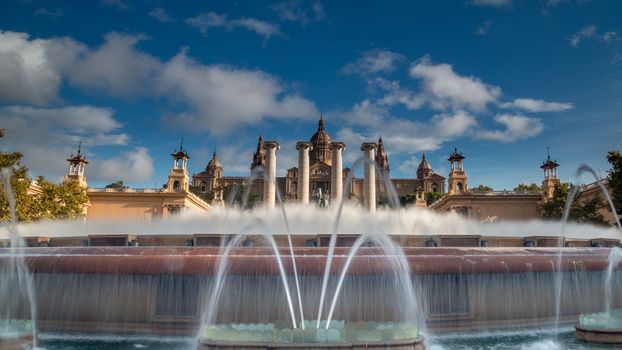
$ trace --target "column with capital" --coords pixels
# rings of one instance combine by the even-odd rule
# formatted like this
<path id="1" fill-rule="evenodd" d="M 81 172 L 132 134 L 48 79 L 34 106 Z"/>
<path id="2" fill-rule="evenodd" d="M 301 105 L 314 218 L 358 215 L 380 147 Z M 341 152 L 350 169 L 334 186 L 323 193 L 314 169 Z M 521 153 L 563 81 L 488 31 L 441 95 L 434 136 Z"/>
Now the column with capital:
<path id="1" fill-rule="evenodd" d="M 303 204 L 308 204 L 309 202 L 309 151 L 313 148 L 310 142 L 301 141 L 296 143 L 296 148 L 298 151 L 298 171 L 297 194 L 298 200 Z"/>
<path id="2" fill-rule="evenodd" d="M 363 157 L 365 158 L 364 171 L 363 193 L 364 195 L 364 207 L 371 212 L 375 212 L 376 208 L 376 187 L 375 164 L 375 150 L 377 146 L 376 143 L 363 143 L 361 147 L 361 151 L 363 151 Z"/>
<path id="3" fill-rule="evenodd" d="M 331 184 L 331 201 L 334 203 L 338 203 L 342 200 L 343 192 L 343 160 L 342 153 L 345 148 L 345 143 L 341 142 L 333 142 L 329 145 L 332 151 Z"/>
<path id="4" fill-rule="evenodd" d="M 265 171 L 264 178 L 263 199 L 264 205 L 268 208 L 275 208 L 276 186 L 276 152 L 279 148 L 279 143 L 276 141 L 265 141 L 262 147 L 266 150 L 265 157 Z"/>

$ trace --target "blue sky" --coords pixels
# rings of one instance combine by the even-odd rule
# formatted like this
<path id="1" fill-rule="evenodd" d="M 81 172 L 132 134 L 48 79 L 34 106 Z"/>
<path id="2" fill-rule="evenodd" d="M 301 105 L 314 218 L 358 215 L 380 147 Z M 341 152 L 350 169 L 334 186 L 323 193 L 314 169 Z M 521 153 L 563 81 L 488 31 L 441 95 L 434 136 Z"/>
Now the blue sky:
<path id="1" fill-rule="evenodd" d="M 447 175 L 447 156 L 455 146 L 467 157 L 465 164 L 472 185 L 485 184 L 498 189 L 509 189 L 521 182 L 541 182 L 540 165 L 545 158 L 547 145 L 558 162 L 562 179 L 570 182 L 577 166 L 583 162 L 606 174 L 606 151 L 622 148 L 622 27 L 622 3 L 617 1 L 525 1 L 497 0 L 405 2 L 355 1 L 235 1 L 172 2 L 153 0 L 119 0 L 60 2 L 34 0 L 3 2 L 0 17 L 0 127 L 7 129 L 0 150 L 20 149 L 31 172 L 59 180 L 67 170 L 65 160 L 81 139 L 90 162 L 87 173 L 90 186 L 101 186 L 119 179 L 137 187 L 162 186 L 172 162 L 169 156 L 182 138 L 191 155 L 190 172 L 202 171 L 214 150 L 218 150 L 226 175 L 247 175 L 258 135 L 279 141 L 278 174 L 297 164 L 294 142 L 310 138 L 322 113 L 332 139 L 346 142 L 346 167 L 360 155 L 360 143 L 384 137 L 393 177 L 414 177 L 423 150 L 437 172 Z"/>

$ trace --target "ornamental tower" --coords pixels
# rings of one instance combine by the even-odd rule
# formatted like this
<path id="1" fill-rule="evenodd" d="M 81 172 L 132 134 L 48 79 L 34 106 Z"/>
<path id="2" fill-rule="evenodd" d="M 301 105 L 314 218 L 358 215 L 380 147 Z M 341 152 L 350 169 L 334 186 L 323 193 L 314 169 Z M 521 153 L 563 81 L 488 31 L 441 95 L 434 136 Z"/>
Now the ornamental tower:
<path id="1" fill-rule="evenodd" d="M 460 194 L 468 191 L 468 178 L 466 173 L 463 167 L 463 160 L 466 158 L 455 148 L 448 159 L 450 163 L 450 171 L 448 179 L 448 184 L 449 188 L 448 195 Z"/>
<path id="2" fill-rule="evenodd" d="M 77 154 L 75 156 L 71 154 L 70 158 L 67 159 L 69 166 L 68 172 L 65 178 L 66 181 L 78 182 L 79 186 L 85 189 L 87 188 L 87 183 L 86 178 L 84 174 L 85 168 L 88 163 L 86 159 L 81 153 L 81 141 L 80 141 Z"/>
<path id="3" fill-rule="evenodd" d="M 559 167 L 559 164 L 551 160 L 549 150 L 547 146 L 547 161 L 543 162 L 540 168 L 544 171 L 544 179 L 541 186 L 542 194 L 542 200 L 547 201 L 553 197 L 555 186 L 560 184 L 557 172 L 557 167 Z"/>
<path id="4" fill-rule="evenodd" d="M 174 161 L 173 166 L 169 174 L 167 185 L 167 192 L 189 192 L 189 178 L 187 170 L 187 161 L 190 157 L 187 152 L 183 149 L 183 138 L 182 138 L 179 150 L 171 154 Z"/>

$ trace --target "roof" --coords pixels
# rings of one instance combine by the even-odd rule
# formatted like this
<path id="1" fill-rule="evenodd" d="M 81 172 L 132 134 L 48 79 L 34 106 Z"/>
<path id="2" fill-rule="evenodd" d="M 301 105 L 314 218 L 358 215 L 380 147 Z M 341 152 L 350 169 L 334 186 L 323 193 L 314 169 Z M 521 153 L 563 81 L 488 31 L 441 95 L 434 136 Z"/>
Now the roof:
<path id="1" fill-rule="evenodd" d="M 422 156 L 422 160 L 419 165 L 418 167 L 418 171 L 421 170 L 430 170 L 431 172 L 432 168 L 431 165 L 428 163 L 426 158 L 425 151 Z"/>
<path id="2" fill-rule="evenodd" d="M 206 170 L 212 168 L 222 168 L 221 164 L 217 156 L 217 153 L 214 151 L 212 159 L 209 161 L 206 167 Z"/>
<path id="3" fill-rule="evenodd" d="M 323 143 L 328 146 L 331 142 L 332 141 L 330 137 L 326 131 L 325 132 L 323 116 L 321 116 L 321 117 L 318 124 L 318 130 L 312 136 L 310 140 L 310 142 L 314 144 L 319 143 Z"/>
<path id="4" fill-rule="evenodd" d="M 457 161 L 465 159 L 465 158 L 462 153 L 457 151 L 457 148 L 454 148 L 454 150 L 450 155 L 448 159 L 450 161 Z"/>

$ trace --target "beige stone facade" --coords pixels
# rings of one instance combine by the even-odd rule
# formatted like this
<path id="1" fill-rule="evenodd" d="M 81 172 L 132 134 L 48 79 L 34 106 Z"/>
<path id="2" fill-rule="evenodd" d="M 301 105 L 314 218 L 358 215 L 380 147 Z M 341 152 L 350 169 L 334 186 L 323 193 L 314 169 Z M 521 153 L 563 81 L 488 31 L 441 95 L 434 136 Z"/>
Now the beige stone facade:
<path id="1" fill-rule="evenodd" d="M 85 189 L 89 200 L 84 209 L 84 215 L 87 220 L 112 219 L 131 220 L 149 222 L 154 219 L 166 219 L 174 215 L 189 211 L 206 212 L 210 209 L 210 205 L 189 191 L 189 177 L 187 169 L 187 164 L 190 157 L 181 145 L 179 150 L 171 155 L 173 159 L 173 165 L 170 171 L 167 184 L 163 189 L 104 188 L 90 188 L 87 184 L 87 179 L 83 172 L 88 162 L 79 149 L 76 156 L 72 156 L 68 159 L 69 167 L 65 180 L 78 182 Z"/>
<path id="2" fill-rule="evenodd" d="M 319 119 L 317 131 L 310 137 L 309 161 L 309 190 L 310 202 L 317 202 L 320 195 L 328 197 L 335 192 L 331 189 L 333 165 L 333 147 L 337 145 L 342 148 L 346 147 L 344 143 L 333 141 L 326 129 L 323 117 Z M 445 177 L 435 173 L 423 154 L 422 161 L 416 174 L 411 178 L 390 178 L 399 195 L 405 195 L 414 193 L 420 190 L 424 192 L 436 192 L 445 193 Z M 224 176 L 222 167 L 215 152 L 213 157 L 207 165 L 204 172 L 192 174 L 192 185 L 213 198 L 217 198 L 219 193 L 229 186 L 246 184 L 248 177 L 238 177 Z M 291 167 L 286 172 L 285 176 L 276 176 L 278 189 L 284 199 L 290 201 L 299 201 L 299 167 Z M 351 200 L 363 202 L 363 179 L 351 176 L 351 168 L 335 166 L 341 169 L 343 196 Z M 390 170 L 389 159 L 384 147 L 384 140 L 380 136 L 374 156 L 377 167 L 384 176 L 390 177 Z M 251 173 L 266 166 L 266 157 L 263 138 L 259 137 L 257 147 L 251 162 Z M 253 184 L 252 193 L 263 197 L 263 181 L 260 176 Z M 382 177 L 376 179 L 379 198 L 386 192 Z M 345 182 L 350 177 L 350 185 Z"/>

